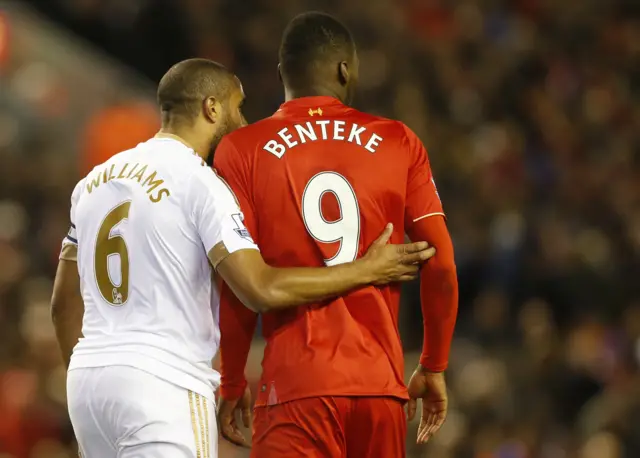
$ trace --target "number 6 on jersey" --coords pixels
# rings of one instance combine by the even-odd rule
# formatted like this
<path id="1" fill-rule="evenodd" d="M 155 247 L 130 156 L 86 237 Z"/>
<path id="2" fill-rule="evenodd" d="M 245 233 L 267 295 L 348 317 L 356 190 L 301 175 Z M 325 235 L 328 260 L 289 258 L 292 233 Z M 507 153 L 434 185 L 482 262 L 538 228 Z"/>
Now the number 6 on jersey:
<path id="1" fill-rule="evenodd" d="M 302 198 L 302 215 L 307 230 L 312 237 L 319 242 L 326 243 L 340 242 L 340 246 L 336 254 L 331 258 L 325 260 L 325 265 L 330 266 L 350 262 L 356 259 L 359 247 L 360 227 L 360 215 L 358 202 L 353 188 L 346 178 L 335 172 L 321 172 L 312 177 L 305 187 Z M 340 211 L 340 218 L 335 221 L 327 221 L 322 213 L 322 199 L 325 193 L 332 193 L 336 198 Z"/>
<path id="2" fill-rule="evenodd" d="M 98 231 L 94 256 L 94 265 L 96 281 L 100 292 L 105 301 L 114 306 L 121 306 L 125 304 L 128 298 L 129 290 L 129 259 L 127 246 L 123 237 L 119 234 L 112 234 L 113 229 L 124 220 L 128 218 L 131 202 L 126 200 L 111 210 L 104 219 Z M 119 259 L 120 269 L 120 281 L 114 281 L 111 274 L 110 264 L 116 254 Z"/>

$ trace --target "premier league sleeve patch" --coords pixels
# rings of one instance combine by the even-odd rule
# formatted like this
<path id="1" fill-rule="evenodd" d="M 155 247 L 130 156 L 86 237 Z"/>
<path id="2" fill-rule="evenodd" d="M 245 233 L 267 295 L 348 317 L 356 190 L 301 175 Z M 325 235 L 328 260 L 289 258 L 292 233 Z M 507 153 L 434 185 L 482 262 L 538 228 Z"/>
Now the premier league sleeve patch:
<path id="1" fill-rule="evenodd" d="M 244 218 L 242 213 L 236 213 L 231 215 L 234 222 L 236 226 L 233 230 L 242 238 L 252 243 L 255 243 L 252 238 L 249 232 L 246 228 L 244 224 Z"/>

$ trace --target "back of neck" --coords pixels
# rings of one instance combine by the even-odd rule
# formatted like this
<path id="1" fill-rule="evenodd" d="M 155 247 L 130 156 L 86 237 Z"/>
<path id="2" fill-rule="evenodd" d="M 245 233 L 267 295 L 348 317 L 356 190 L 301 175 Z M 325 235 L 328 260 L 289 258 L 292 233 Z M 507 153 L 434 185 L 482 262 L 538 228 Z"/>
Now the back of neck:
<path id="1" fill-rule="evenodd" d="M 191 136 L 186 132 L 182 132 L 178 129 L 173 129 L 169 127 L 163 126 L 160 130 L 155 136 L 157 138 L 169 138 L 177 141 L 183 144 L 189 148 L 193 150 L 204 159 L 206 159 L 205 155 L 199 151 L 197 144 L 191 140 Z"/>
<path id="2" fill-rule="evenodd" d="M 300 98 L 306 97 L 325 96 L 332 97 L 344 102 L 343 98 L 338 92 L 327 87 L 318 87 L 298 88 L 294 88 L 296 89 L 285 87 L 285 101 L 289 101 Z"/>

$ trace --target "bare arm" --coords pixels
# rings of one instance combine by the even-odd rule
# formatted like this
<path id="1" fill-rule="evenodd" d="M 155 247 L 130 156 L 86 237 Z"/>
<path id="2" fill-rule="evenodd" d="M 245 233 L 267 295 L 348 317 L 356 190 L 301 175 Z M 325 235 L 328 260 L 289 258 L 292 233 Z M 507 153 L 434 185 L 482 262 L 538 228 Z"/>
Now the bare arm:
<path id="1" fill-rule="evenodd" d="M 65 365 L 68 368 L 73 349 L 82 335 L 82 322 L 84 311 L 84 306 L 80 292 L 80 282 L 76 262 L 65 259 L 60 259 L 55 279 L 51 303 L 51 315 L 57 338 L 62 354 Z"/>
<path id="2" fill-rule="evenodd" d="M 218 245 L 211 250 L 210 257 L 214 266 L 237 297 L 248 307 L 257 312 L 263 312 L 317 302 L 344 294 L 354 289 L 373 284 L 379 285 L 397 281 L 409 281 L 417 276 L 420 265 L 435 253 L 424 241 L 407 245 L 386 245 L 393 229 L 390 224 L 362 258 L 353 262 L 336 266 L 319 268 L 274 268 L 267 265 L 258 251 L 249 249 L 241 250 L 225 256 L 217 251 L 225 248 Z"/>

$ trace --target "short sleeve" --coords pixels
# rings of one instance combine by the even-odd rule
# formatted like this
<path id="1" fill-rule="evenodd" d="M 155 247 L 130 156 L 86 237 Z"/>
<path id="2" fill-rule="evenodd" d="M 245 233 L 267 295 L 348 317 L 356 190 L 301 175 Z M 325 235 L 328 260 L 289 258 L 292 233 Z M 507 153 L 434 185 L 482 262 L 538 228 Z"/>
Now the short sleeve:
<path id="1" fill-rule="evenodd" d="M 77 207 L 85 180 L 84 179 L 77 183 L 72 193 L 70 211 L 70 226 L 67 235 L 63 238 L 61 250 L 59 258 L 64 260 L 77 261 L 77 255 L 78 241 L 76 225 L 77 221 L 76 216 Z"/>
<path id="2" fill-rule="evenodd" d="M 214 161 L 214 167 L 216 171 L 224 180 L 228 184 L 238 200 L 239 205 L 245 217 L 245 224 L 250 234 L 252 234 L 256 241 L 260 239 L 257 233 L 257 219 L 252 196 L 251 181 L 249 178 L 249 167 L 244 160 L 246 156 L 241 155 L 229 138 L 225 137 L 220 143 L 216 150 Z"/>
<path id="3" fill-rule="evenodd" d="M 244 225 L 244 217 L 231 190 L 210 167 L 200 167 L 187 182 L 187 205 L 191 205 L 191 217 L 200 238 L 207 253 L 211 253 L 212 249 L 216 248 L 212 261 L 214 268 L 229 254 L 244 249 L 258 249 Z"/>
<path id="4" fill-rule="evenodd" d="M 405 225 L 409 230 L 417 222 L 425 218 L 438 215 L 444 216 L 444 212 L 440 198 L 438 194 L 434 178 L 430 166 L 426 149 L 422 143 L 415 134 L 408 127 L 404 126 L 406 136 L 404 147 L 408 149 L 410 160 L 408 175 L 406 194 Z"/>

